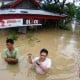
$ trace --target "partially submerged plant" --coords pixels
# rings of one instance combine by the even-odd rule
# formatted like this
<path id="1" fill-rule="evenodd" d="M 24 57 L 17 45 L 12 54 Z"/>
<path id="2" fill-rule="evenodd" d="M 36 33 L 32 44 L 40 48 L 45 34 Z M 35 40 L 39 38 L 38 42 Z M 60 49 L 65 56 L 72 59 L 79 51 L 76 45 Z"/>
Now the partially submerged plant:
<path id="1" fill-rule="evenodd" d="M 34 44 L 37 39 L 34 35 L 34 33 L 31 33 L 31 32 L 27 34 L 27 37 L 29 44 L 34 45 Z"/>
<path id="2" fill-rule="evenodd" d="M 17 40 L 18 38 L 18 36 L 14 33 L 9 35 L 8 35 L 7 39 Z"/>

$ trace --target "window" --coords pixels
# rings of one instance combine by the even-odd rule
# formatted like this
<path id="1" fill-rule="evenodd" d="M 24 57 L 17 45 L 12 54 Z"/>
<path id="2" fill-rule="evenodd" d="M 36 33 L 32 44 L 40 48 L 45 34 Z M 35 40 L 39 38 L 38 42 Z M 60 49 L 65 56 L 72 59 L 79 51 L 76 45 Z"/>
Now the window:
<path id="1" fill-rule="evenodd" d="M 34 20 L 34 24 L 38 24 L 38 20 Z"/>
<path id="2" fill-rule="evenodd" d="M 30 24 L 30 19 L 27 19 L 26 22 L 26 24 Z"/>

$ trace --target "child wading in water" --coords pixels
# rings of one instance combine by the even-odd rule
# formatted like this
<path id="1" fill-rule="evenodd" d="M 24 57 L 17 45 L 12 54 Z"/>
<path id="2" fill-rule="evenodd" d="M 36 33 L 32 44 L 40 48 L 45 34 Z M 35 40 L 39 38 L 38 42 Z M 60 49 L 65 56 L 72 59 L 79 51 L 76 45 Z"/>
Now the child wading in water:
<path id="1" fill-rule="evenodd" d="M 6 45 L 7 47 L 4 51 L 4 52 L 3 56 L 5 61 L 10 64 L 17 64 L 18 62 L 19 56 L 19 52 L 17 48 L 14 48 L 14 41 L 11 39 L 7 39 L 6 41 Z"/>

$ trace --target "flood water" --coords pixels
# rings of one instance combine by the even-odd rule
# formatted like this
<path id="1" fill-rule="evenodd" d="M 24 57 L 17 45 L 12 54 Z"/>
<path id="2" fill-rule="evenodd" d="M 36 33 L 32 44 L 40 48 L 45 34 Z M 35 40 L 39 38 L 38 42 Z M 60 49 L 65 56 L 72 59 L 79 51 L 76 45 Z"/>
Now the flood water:
<path id="1" fill-rule="evenodd" d="M 77 63 L 79 63 L 80 47 L 80 30 L 79 32 L 80 28 L 79 29 L 80 25 L 78 25 L 77 27 L 76 25 L 75 31 L 68 31 L 57 29 L 47 29 L 39 30 L 36 32 L 34 32 L 33 36 L 34 40 L 30 41 L 29 40 L 27 36 L 27 34 L 18 34 L 18 40 L 15 41 L 15 48 L 16 46 L 19 50 L 21 55 L 20 60 L 20 61 L 19 65 L 7 65 L 2 59 L 1 57 L 0 60 L 0 80 L 6 80 L 4 79 L 9 80 L 80 80 L 78 77 L 77 72 Z M 34 69 L 34 65 L 30 65 L 27 60 L 27 55 L 30 51 L 33 55 L 33 57 L 39 56 L 39 51 L 43 48 L 45 48 L 49 50 L 49 56 L 47 57 L 51 58 L 52 62 L 52 67 L 50 71 L 46 74 L 44 75 L 40 75 L 36 73 Z M 6 46 L 5 47 L 5 42 L 6 38 L 9 33 L 6 31 L 2 31 L 4 30 L 0 31 L 0 54 L 2 54 L 4 49 Z"/>

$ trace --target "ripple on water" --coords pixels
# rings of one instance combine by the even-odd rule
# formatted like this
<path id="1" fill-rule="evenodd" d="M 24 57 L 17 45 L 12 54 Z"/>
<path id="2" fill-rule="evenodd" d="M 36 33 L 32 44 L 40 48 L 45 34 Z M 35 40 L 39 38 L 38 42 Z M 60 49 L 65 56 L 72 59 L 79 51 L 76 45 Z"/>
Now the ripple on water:
<path id="1" fill-rule="evenodd" d="M 74 36 L 72 35 L 76 35 L 75 33 L 73 34 L 70 33 L 66 31 L 67 32 L 60 30 L 56 30 L 52 29 L 50 30 L 40 31 L 34 34 L 37 38 L 38 36 L 40 41 L 37 41 L 37 44 L 33 46 L 29 45 L 28 42 L 28 41 L 25 34 L 23 35 L 18 35 L 18 37 L 19 37 L 17 41 L 15 41 L 15 46 L 20 50 L 21 54 L 22 55 L 26 53 L 28 52 L 26 51 L 30 51 L 34 56 L 38 56 L 39 54 L 40 49 L 45 48 L 47 48 L 49 51 L 49 56 L 52 60 L 54 64 L 52 67 L 51 71 L 47 76 L 43 75 L 43 77 L 38 75 L 39 74 L 36 74 L 35 70 L 31 70 L 30 67 L 31 65 L 27 63 L 26 55 L 25 54 L 25 59 L 23 59 L 24 57 L 23 55 L 20 60 L 21 60 L 21 62 L 19 66 L 19 70 L 20 68 L 19 72 L 17 68 L 16 68 L 10 71 L 11 68 L 10 67 L 6 70 L 5 71 L 6 66 L 1 63 L 1 57 L 0 60 L 0 68 L 3 70 L 0 70 L 0 80 L 6 80 L 4 79 L 9 80 L 78 80 L 78 78 L 76 77 L 74 69 L 75 67 L 74 61 L 76 57 L 75 56 L 78 51 L 79 50 L 76 50 L 80 48 L 80 39 L 79 37 L 80 35 Z M 4 35 L 0 34 L 0 53 L 4 53 L 3 52 L 4 47 L 6 47 L 5 44 L 5 42 L 7 35 L 8 34 Z"/>

